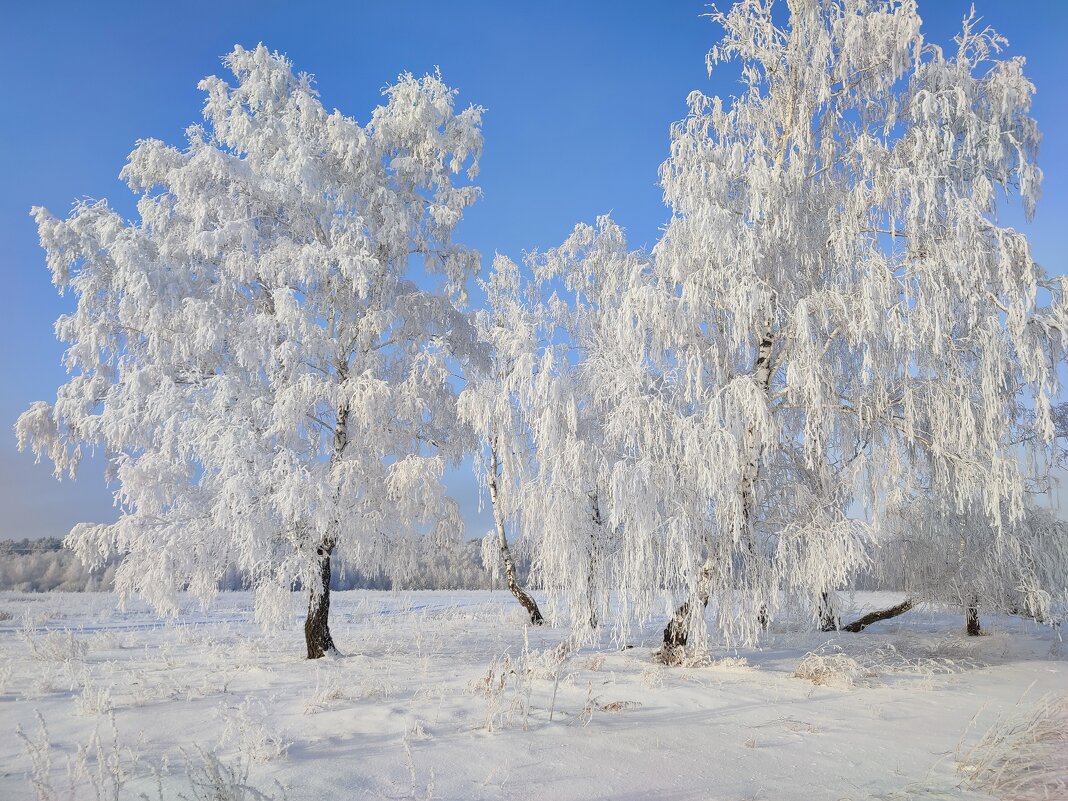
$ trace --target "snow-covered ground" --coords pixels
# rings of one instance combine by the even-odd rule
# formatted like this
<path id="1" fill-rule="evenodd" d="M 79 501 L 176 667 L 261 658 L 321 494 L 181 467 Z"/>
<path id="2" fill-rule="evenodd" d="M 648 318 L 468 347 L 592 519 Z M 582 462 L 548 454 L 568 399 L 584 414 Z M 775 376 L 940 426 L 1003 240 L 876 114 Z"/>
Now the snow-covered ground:
<path id="1" fill-rule="evenodd" d="M 567 633 L 558 629 L 524 629 L 522 611 L 504 593 L 354 592 L 334 594 L 333 637 L 351 656 L 306 662 L 294 597 L 294 626 L 265 636 L 252 621 L 249 595 L 227 592 L 205 613 L 190 599 L 177 621 L 164 625 L 142 604 L 117 612 L 114 595 L 0 593 L 0 707 L 0 800 L 35 799 L 34 774 L 42 797 L 68 798 L 67 761 L 97 771 L 76 797 L 93 798 L 94 781 L 110 799 L 118 776 L 121 798 L 213 798 L 211 784 L 245 784 L 275 798 L 302 799 L 660 799 L 827 799 L 990 798 L 967 781 L 1004 766 L 1006 753 L 973 748 L 991 727 L 1068 691 L 1067 651 L 1057 631 L 1015 618 L 986 617 L 986 637 L 966 638 L 961 617 L 919 609 L 858 634 L 814 634 L 787 623 L 776 624 L 761 649 L 713 650 L 711 664 L 666 669 L 651 659 L 658 632 L 654 625 L 625 650 L 585 648 L 558 664 L 551 651 Z M 1047 788 L 1068 780 L 1068 758 L 1062 741 L 1037 747 Z M 873 609 L 894 602 L 893 595 L 859 594 L 853 605 Z M 1002 785 L 1019 777 L 1019 765 L 1002 773 Z M 237 788 L 230 797 L 256 799 L 251 790 Z M 1001 797 L 1024 797 L 1020 784 Z"/>

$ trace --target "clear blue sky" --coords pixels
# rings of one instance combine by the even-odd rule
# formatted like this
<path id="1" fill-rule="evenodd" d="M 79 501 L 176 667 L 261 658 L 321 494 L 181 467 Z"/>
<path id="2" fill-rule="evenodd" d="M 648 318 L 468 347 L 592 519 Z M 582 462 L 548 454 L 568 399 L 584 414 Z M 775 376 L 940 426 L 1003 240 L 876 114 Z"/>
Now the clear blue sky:
<path id="1" fill-rule="evenodd" d="M 77 197 L 108 198 L 112 205 L 132 217 L 135 199 L 116 177 L 137 138 L 155 137 L 181 145 L 183 128 L 199 119 L 202 98 L 195 85 L 206 74 L 224 74 L 218 59 L 237 43 L 250 47 L 260 42 L 289 55 L 297 69 L 315 74 L 324 104 L 364 122 L 383 88 L 403 70 L 421 74 L 438 66 L 463 101 L 484 105 L 486 144 L 480 179 L 485 198 L 469 212 L 459 235 L 482 252 L 486 264 L 496 250 L 517 258 L 526 250 L 559 244 L 574 224 L 610 210 L 636 245 L 653 244 L 666 215 L 656 183 L 658 166 L 667 153 L 669 124 L 685 114 L 684 98 L 692 88 L 727 96 L 736 90 L 726 75 L 707 77 L 703 55 L 719 36 L 701 1 L 669 0 L 516 3 L 499 0 L 340 2 L 63 2 L 8 0 L 0 6 L 0 73 L 8 77 L 0 99 L 0 261 L 5 279 L 0 297 L 0 537 L 63 536 L 74 522 L 114 518 L 100 463 L 89 463 L 77 482 L 55 483 L 48 468 L 17 452 L 10 426 L 32 400 L 51 400 L 64 375 L 51 324 L 72 305 L 52 288 L 28 209 L 37 204 L 63 215 Z M 1064 273 L 1068 237 L 1068 72 L 1063 35 L 1068 31 L 1068 2 L 1061 0 L 976 0 L 977 11 L 1011 40 L 1010 54 L 1024 54 L 1038 91 L 1034 111 L 1045 137 L 1040 162 L 1047 176 L 1036 220 L 1026 227 L 1039 260 L 1051 273 Z M 920 0 L 927 36 L 948 44 L 970 0 Z M 474 522 L 474 481 L 465 475 L 451 479 L 479 535 L 489 525 L 486 517 Z"/>

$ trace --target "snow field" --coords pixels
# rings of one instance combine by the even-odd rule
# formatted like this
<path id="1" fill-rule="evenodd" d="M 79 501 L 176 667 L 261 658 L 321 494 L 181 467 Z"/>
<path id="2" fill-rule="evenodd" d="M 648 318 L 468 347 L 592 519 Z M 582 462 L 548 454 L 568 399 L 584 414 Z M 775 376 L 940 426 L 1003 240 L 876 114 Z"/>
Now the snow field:
<path id="1" fill-rule="evenodd" d="M 775 625 L 760 649 L 714 650 L 688 667 L 665 668 L 651 658 L 661 630 L 653 624 L 622 651 L 607 645 L 565 654 L 563 629 L 523 627 L 524 612 L 506 592 L 337 592 L 332 599 L 333 636 L 349 655 L 312 662 L 303 659 L 302 598 L 293 596 L 294 625 L 267 635 L 254 625 L 249 594 L 223 593 L 207 613 L 187 598 L 177 619 L 164 625 L 139 601 L 118 612 L 114 595 L 0 593 L 0 683 L 0 799 L 52 798 L 107 798 L 162 798 L 415 799 L 754 799 L 1067 798 L 1068 671 L 1059 632 L 1012 617 L 984 618 L 987 637 L 966 638 L 961 617 L 920 609 L 856 635 L 808 633 L 788 622 Z M 853 599 L 857 608 L 876 608 L 897 598 L 868 592 Z M 70 793 L 68 764 L 81 779 Z"/>

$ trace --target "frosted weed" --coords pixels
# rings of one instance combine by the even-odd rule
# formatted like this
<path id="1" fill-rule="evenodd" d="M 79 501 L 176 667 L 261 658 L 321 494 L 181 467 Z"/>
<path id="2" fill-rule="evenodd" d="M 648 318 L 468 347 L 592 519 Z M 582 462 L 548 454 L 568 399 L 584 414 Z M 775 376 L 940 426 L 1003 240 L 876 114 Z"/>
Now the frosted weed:
<path id="1" fill-rule="evenodd" d="M 75 709 L 77 714 L 85 716 L 97 716 L 111 713 L 115 707 L 112 695 L 113 684 L 96 683 L 90 673 L 86 672 L 82 680 L 82 688 L 75 700 Z"/>
<path id="2" fill-rule="evenodd" d="M 647 689 L 658 689 L 664 687 L 664 675 L 665 671 L 660 667 L 656 665 L 644 668 L 640 676 L 640 682 L 642 686 Z"/>
<path id="3" fill-rule="evenodd" d="M 7 659 L 0 662 L 0 694 L 6 693 L 10 681 L 14 670 L 14 663 L 12 659 Z"/>
<path id="4" fill-rule="evenodd" d="M 239 758 L 232 762 L 224 762 L 213 752 L 199 748 L 195 750 L 196 759 L 183 751 L 186 763 L 186 774 L 192 794 L 190 801 L 277 801 L 285 801 L 285 789 L 276 783 L 279 796 L 269 795 L 250 783 L 249 778 L 251 760 Z M 186 799 L 186 795 L 181 795 L 181 799 Z"/>
<path id="5" fill-rule="evenodd" d="M 569 725 L 576 725 L 587 726 L 593 718 L 594 712 L 617 713 L 625 711 L 638 709 L 643 705 L 639 702 L 628 700 L 619 700 L 604 702 L 597 696 L 593 695 L 592 685 L 588 685 L 586 699 L 582 708 L 573 718 Z"/>
<path id="6" fill-rule="evenodd" d="M 412 801 L 432 801 L 434 789 L 434 771 L 431 767 L 429 780 L 425 788 L 421 791 L 410 743 L 409 737 L 406 733 L 402 740 L 402 744 L 405 756 L 405 763 L 409 774 L 410 788 L 408 798 Z"/>
<path id="7" fill-rule="evenodd" d="M 999 716 L 974 745 L 966 749 L 962 745 L 958 746 L 956 757 L 958 773 L 969 788 L 981 790 L 1012 801 L 1036 801 L 1068 797 L 1068 769 L 1064 758 L 1068 753 L 1068 695 L 1046 695 L 1026 708 L 1019 704 L 1007 713 Z"/>
<path id="8" fill-rule="evenodd" d="M 589 657 L 585 662 L 583 666 L 584 669 L 590 671 L 599 671 L 603 668 L 606 658 L 603 653 L 598 653 Z"/>
<path id="9" fill-rule="evenodd" d="M 271 723 L 267 705 L 263 700 L 249 696 L 235 707 L 224 707 L 219 710 L 224 723 L 221 743 L 234 747 L 242 756 L 255 762 L 268 762 L 285 756 L 291 744 L 285 732 Z"/>
<path id="10" fill-rule="evenodd" d="M 86 656 L 88 649 L 88 644 L 69 630 L 42 632 L 38 627 L 26 624 L 22 628 L 19 633 L 20 638 L 29 650 L 33 658 L 38 661 L 68 663 L 81 660 Z"/>
<path id="11" fill-rule="evenodd" d="M 875 677 L 875 675 L 851 657 L 840 653 L 825 655 L 809 652 L 799 663 L 794 673 L 794 677 L 810 681 L 814 684 L 842 689 L 850 689 L 862 679 Z"/>
<path id="12" fill-rule="evenodd" d="M 312 693 L 306 701 L 303 710 L 304 714 L 308 715 L 317 713 L 333 707 L 351 698 L 339 670 L 327 668 L 318 668 L 316 674 L 316 684 Z"/>
<path id="13" fill-rule="evenodd" d="M 38 731 L 31 739 L 19 725 L 15 734 L 22 742 L 31 765 L 29 777 L 38 801 L 78 801 L 91 798 L 97 801 L 120 801 L 123 797 L 123 790 L 140 760 L 139 755 L 131 749 L 120 747 L 114 716 L 110 716 L 111 742 L 107 746 L 102 742 L 98 733 L 94 732 L 87 743 L 78 745 L 76 752 L 66 760 L 66 787 L 61 790 L 55 786 L 52 768 L 53 753 L 59 750 L 53 743 L 43 716 L 37 711 Z"/>

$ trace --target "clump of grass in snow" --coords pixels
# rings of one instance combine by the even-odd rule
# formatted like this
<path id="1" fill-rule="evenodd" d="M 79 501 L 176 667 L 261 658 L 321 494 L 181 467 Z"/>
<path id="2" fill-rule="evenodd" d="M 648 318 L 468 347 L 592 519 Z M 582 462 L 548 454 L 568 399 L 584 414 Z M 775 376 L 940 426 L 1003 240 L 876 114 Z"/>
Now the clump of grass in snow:
<path id="1" fill-rule="evenodd" d="M 275 796 L 267 794 L 249 782 L 250 760 L 240 758 L 234 762 L 224 762 L 215 753 L 197 747 L 196 752 L 198 757 L 195 761 L 187 756 L 186 773 L 194 801 L 275 801 Z M 285 794 L 280 785 L 276 785 L 280 794 L 279 801 L 285 801 Z M 188 796 L 180 795 L 184 800 Z"/>
<path id="2" fill-rule="evenodd" d="M 75 699 L 75 709 L 77 714 L 85 716 L 97 716 L 109 714 L 114 710 L 114 701 L 112 695 L 114 685 L 97 682 L 90 673 L 83 674 L 81 691 Z"/>
<path id="3" fill-rule="evenodd" d="M 351 700 L 351 695 L 340 672 L 329 668 L 318 668 L 316 674 L 316 686 L 310 697 L 306 701 L 303 711 L 305 715 L 314 714 L 332 708 L 346 701 Z"/>
<path id="4" fill-rule="evenodd" d="M 0 661 L 0 694 L 4 694 L 7 690 L 7 688 L 14 670 L 14 662 L 10 659 Z"/>
<path id="5" fill-rule="evenodd" d="M 247 697 L 242 703 L 222 710 L 222 717 L 224 721 L 223 742 L 236 748 L 243 757 L 258 763 L 268 762 L 285 756 L 291 743 L 286 733 L 280 730 L 270 719 L 269 705 L 259 698 Z"/>
<path id="6" fill-rule="evenodd" d="M 86 642 L 78 637 L 70 630 L 42 632 L 35 626 L 25 624 L 18 634 L 27 647 L 32 657 L 37 661 L 67 663 L 83 660 L 87 654 L 88 646 Z"/>
<path id="7" fill-rule="evenodd" d="M 860 679 L 874 677 L 873 673 L 851 657 L 840 653 L 825 655 L 810 652 L 800 661 L 793 676 L 809 681 L 817 685 L 848 689 L 857 684 Z"/>
<path id="8" fill-rule="evenodd" d="M 971 749 L 957 751 L 958 773 L 963 777 L 965 786 L 1015 801 L 1043 801 L 1068 797 L 1068 695 L 1047 695 L 1028 707 L 1018 707 L 1004 715 L 1000 716 Z"/>

